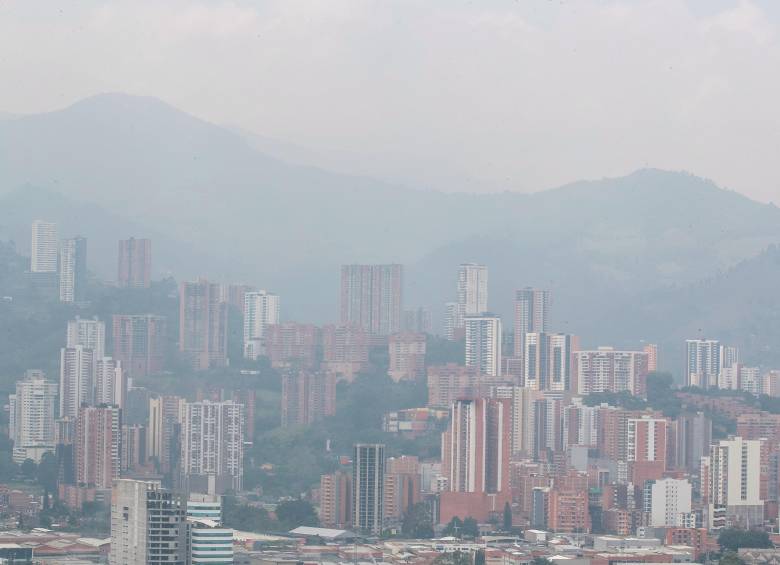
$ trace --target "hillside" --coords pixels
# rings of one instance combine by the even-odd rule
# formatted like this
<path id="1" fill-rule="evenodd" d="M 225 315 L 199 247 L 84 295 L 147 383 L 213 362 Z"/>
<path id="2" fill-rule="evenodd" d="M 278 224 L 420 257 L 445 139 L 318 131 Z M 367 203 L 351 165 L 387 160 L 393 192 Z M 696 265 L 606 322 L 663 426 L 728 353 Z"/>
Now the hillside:
<path id="1" fill-rule="evenodd" d="M 339 263 L 359 261 L 397 261 L 408 265 L 407 304 L 431 306 L 436 312 L 454 293 L 454 273 L 461 261 L 484 261 L 491 269 L 491 308 L 509 315 L 512 289 L 531 283 L 554 289 L 556 326 L 584 333 L 596 327 L 598 340 L 604 331 L 599 320 L 627 296 L 713 277 L 780 240 L 780 211 L 688 174 L 646 169 L 622 178 L 582 182 L 534 194 L 501 193 L 481 195 L 449 194 L 418 190 L 281 162 L 257 151 L 240 133 L 204 122 L 154 99 L 114 94 L 89 98 L 60 111 L 0 121 L 0 237 L 15 238 L 22 252 L 28 252 L 27 225 L 41 215 L 64 224 L 67 233 L 82 233 L 94 241 L 91 268 L 108 279 L 114 276 L 113 240 L 132 234 L 154 237 L 157 273 L 171 271 L 181 278 L 198 274 L 263 286 L 282 293 L 284 317 L 320 321 L 335 318 Z"/>

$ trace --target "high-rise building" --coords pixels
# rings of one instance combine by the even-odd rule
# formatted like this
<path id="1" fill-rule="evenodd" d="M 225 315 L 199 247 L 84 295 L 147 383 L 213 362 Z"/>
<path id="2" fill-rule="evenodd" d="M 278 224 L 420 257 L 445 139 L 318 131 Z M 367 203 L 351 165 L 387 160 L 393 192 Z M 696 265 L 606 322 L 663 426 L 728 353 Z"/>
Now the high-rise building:
<path id="1" fill-rule="evenodd" d="M 355 325 L 327 325 L 322 328 L 323 362 L 322 366 L 324 370 L 336 373 L 341 377 L 349 381 L 353 379 L 356 374 L 367 369 L 369 365 L 369 336 L 365 330 Z"/>
<path id="2" fill-rule="evenodd" d="M 92 319 L 85 319 L 78 317 L 68 322 L 66 338 L 66 347 L 70 348 L 80 346 L 92 350 L 97 358 L 101 358 L 105 356 L 105 323 L 96 318 Z"/>
<path id="3" fill-rule="evenodd" d="M 13 461 L 21 465 L 28 458 L 39 464 L 43 455 L 48 452 L 53 452 L 55 448 L 55 428 L 54 424 L 56 408 L 57 384 L 46 380 L 42 372 L 38 371 L 28 371 L 24 379 L 17 381 L 15 394 L 9 396 L 9 436 L 13 444 Z"/>
<path id="4" fill-rule="evenodd" d="M 419 307 L 411 310 L 404 310 L 403 314 L 402 331 L 414 333 L 430 333 L 432 328 L 431 315 L 430 311 L 423 307 Z"/>
<path id="5" fill-rule="evenodd" d="M 572 403 L 567 405 L 563 409 L 563 445 L 567 448 L 570 446 L 585 446 L 591 448 L 597 447 L 598 443 L 598 415 L 599 407 L 584 405 L 580 397 L 576 397 L 572 399 Z"/>
<path id="6" fill-rule="evenodd" d="M 384 514 L 386 523 L 400 525 L 402 520 L 416 503 L 421 502 L 421 481 L 418 458 L 413 456 L 403 456 L 396 458 L 388 458 L 386 462 L 386 471 L 384 489 Z"/>
<path id="7" fill-rule="evenodd" d="M 331 474 L 321 476 L 320 483 L 320 510 L 319 517 L 321 525 L 328 528 L 345 529 L 352 526 L 351 512 L 353 503 L 351 490 L 352 486 L 351 476 L 346 472 L 339 470 Z"/>
<path id="8" fill-rule="evenodd" d="M 187 403 L 184 410 L 181 445 L 182 449 L 181 464 L 183 478 L 191 491 L 204 492 L 210 494 L 221 494 L 229 490 L 240 491 L 242 486 L 244 449 L 244 406 L 232 401 L 217 402 L 205 401 Z"/>
<path id="9" fill-rule="evenodd" d="M 465 365 L 477 367 L 482 374 L 490 376 L 500 376 L 502 364 L 502 327 L 500 317 L 487 313 L 483 315 L 465 317 L 464 321 L 466 338 L 465 351 Z"/>
<path id="10" fill-rule="evenodd" d="M 655 528 L 672 527 L 680 525 L 682 515 L 690 515 L 692 508 L 692 484 L 686 479 L 678 479 L 666 478 L 653 482 L 651 489 L 651 507 L 650 526 Z"/>
<path id="11" fill-rule="evenodd" d="M 158 373 L 162 371 L 165 363 L 167 336 L 167 321 L 166 317 L 149 314 L 138 315 L 113 315 L 113 357 L 121 362 L 123 370 L 129 378 L 139 378 Z"/>
<path id="12" fill-rule="evenodd" d="M 394 381 L 422 379 L 425 375 L 426 335 L 418 333 L 402 333 L 391 335 L 388 340 L 389 358 L 389 367 L 388 374 Z"/>
<path id="13" fill-rule="evenodd" d="M 121 466 L 121 422 L 120 409 L 115 407 L 94 407 L 90 406 L 81 408 L 76 425 L 75 459 L 76 467 L 76 480 L 78 484 L 98 489 L 110 489 L 114 480 L 119 478 Z"/>
<path id="14" fill-rule="evenodd" d="M 694 414 L 686 413 L 680 414 L 676 419 L 675 431 L 676 435 L 675 445 L 676 453 L 675 458 L 677 467 L 693 472 L 697 472 L 700 466 L 701 458 L 709 454 L 709 447 L 712 442 L 712 420 L 701 411 Z"/>
<path id="15" fill-rule="evenodd" d="M 596 350 L 588 351 L 579 351 L 574 354 L 577 389 L 580 395 L 607 392 L 617 393 L 622 391 L 626 391 L 638 396 L 644 396 L 646 392 L 646 378 L 648 373 L 647 366 L 648 358 L 646 353 L 637 351 L 619 351 L 609 347 L 600 347 Z"/>
<path id="16" fill-rule="evenodd" d="M 325 372 L 289 369 L 282 374 L 282 427 L 302 426 L 311 424 L 335 413 L 336 387 L 334 374 Z"/>
<path id="17" fill-rule="evenodd" d="M 403 265 L 392 264 L 388 265 L 342 265 L 341 270 L 341 282 L 340 319 L 342 324 L 355 324 L 372 334 L 379 335 L 387 335 L 398 332 L 401 325 L 403 275 Z"/>
<path id="18" fill-rule="evenodd" d="M 149 411 L 148 423 L 146 427 L 147 437 L 146 442 L 147 458 L 155 463 L 159 472 L 166 474 L 173 472 L 180 458 L 180 436 L 186 402 L 182 397 L 166 395 L 148 399 Z"/>
<path id="19" fill-rule="evenodd" d="M 244 315 L 244 358 L 255 359 L 266 354 L 265 339 L 266 328 L 272 324 L 278 324 L 280 311 L 278 295 L 268 293 L 264 290 L 245 292 Z"/>
<path id="20" fill-rule="evenodd" d="M 94 350 L 78 345 L 74 347 L 61 348 L 60 368 L 59 413 L 60 417 L 67 417 L 76 418 L 82 405 L 93 403 L 93 387 L 96 362 Z"/>
<path id="21" fill-rule="evenodd" d="M 572 533 L 589 533 L 591 528 L 591 522 L 588 503 L 589 503 L 587 490 L 578 490 L 551 488 L 548 492 L 547 508 L 548 514 L 546 527 L 555 532 Z"/>
<path id="22" fill-rule="evenodd" d="M 195 565 L 200 564 L 225 565 L 233 563 L 233 530 L 222 525 L 221 496 L 191 493 L 187 505 L 187 519 L 190 525 L 189 536 L 189 563 Z"/>
<path id="23" fill-rule="evenodd" d="M 637 418 L 629 418 L 626 423 L 626 458 L 631 468 L 631 475 L 633 484 L 641 488 L 649 480 L 660 480 L 667 469 L 667 447 L 670 429 L 670 422 L 665 418 L 644 415 Z"/>
<path id="24" fill-rule="evenodd" d="M 464 334 L 462 309 L 457 302 L 445 302 L 444 327 L 444 336 L 449 340 L 459 340 L 463 338 Z"/>
<path id="25" fill-rule="evenodd" d="M 515 339 L 514 352 L 515 357 L 521 357 L 524 349 L 523 339 L 526 333 L 544 333 L 549 331 L 550 299 L 550 291 L 536 288 L 526 287 L 516 290 L 514 304 L 514 335 Z"/>
<path id="26" fill-rule="evenodd" d="M 121 479 L 114 482 L 111 499 L 111 549 L 109 559 L 110 565 L 186 565 L 188 561 L 187 549 L 186 500 L 183 496 L 162 489 L 159 482 Z"/>
<path id="27" fill-rule="evenodd" d="M 120 240 L 118 246 L 118 261 L 117 284 L 120 287 L 135 288 L 149 288 L 151 277 L 151 239 L 136 239 L 131 237 L 129 240 Z"/>
<path id="28" fill-rule="evenodd" d="M 511 429 L 511 408 L 510 401 L 492 398 L 479 398 L 475 400 L 456 400 L 451 409 L 451 419 L 449 427 L 442 437 L 442 473 L 448 480 L 449 491 L 441 494 L 440 521 L 446 523 L 454 516 L 464 512 L 478 520 L 484 520 L 491 512 L 502 511 L 505 503 L 512 497 L 509 488 L 509 469 Z"/>
<path id="29" fill-rule="evenodd" d="M 488 270 L 486 266 L 472 263 L 465 263 L 460 265 L 458 271 L 457 302 L 461 307 L 462 316 L 479 315 L 488 311 Z"/>
<path id="30" fill-rule="evenodd" d="M 644 345 L 643 350 L 648 356 L 648 372 L 654 372 L 658 371 L 658 358 L 659 360 L 658 346 L 657 344 L 649 343 Z"/>
<path id="31" fill-rule="evenodd" d="M 98 405 L 102 404 L 113 405 L 124 410 L 127 393 L 127 380 L 121 363 L 111 357 L 104 357 L 96 360 L 95 369 L 94 392 L 94 403 Z"/>
<path id="32" fill-rule="evenodd" d="M 537 443 L 537 415 L 538 401 L 544 398 L 543 392 L 526 387 L 503 385 L 489 387 L 489 397 L 509 401 L 511 409 L 511 417 L 510 448 L 512 454 L 527 457 L 532 457 L 538 452 Z"/>
<path id="33" fill-rule="evenodd" d="M 320 336 L 318 328 L 311 324 L 304 324 L 293 322 L 284 322 L 277 324 L 269 325 L 265 331 L 266 353 L 273 368 L 299 367 L 305 369 L 313 369 L 317 361 L 317 348 L 320 341 Z"/>
<path id="34" fill-rule="evenodd" d="M 449 409 L 455 400 L 463 398 L 476 398 L 479 394 L 480 373 L 476 367 L 467 367 L 451 363 L 443 365 L 429 366 L 427 372 L 428 394 L 428 406 L 434 408 Z"/>
<path id="35" fill-rule="evenodd" d="M 702 458 L 708 471 L 707 481 L 709 510 L 709 529 L 717 529 L 728 523 L 745 527 L 763 522 L 763 501 L 761 497 L 761 466 L 762 440 L 745 440 L 740 437 L 732 437 L 711 446 L 709 457 Z"/>
<path id="36" fill-rule="evenodd" d="M 353 451 L 352 493 L 353 497 L 352 509 L 353 527 L 360 532 L 376 535 L 381 534 L 383 527 L 384 507 L 385 449 L 384 444 L 355 444 Z"/>
<path id="37" fill-rule="evenodd" d="M 145 472 L 147 463 L 146 452 L 146 427 L 137 424 L 127 425 L 122 425 L 121 436 L 121 474 L 141 472 Z"/>
<path id="38" fill-rule="evenodd" d="M 182 282 L 180 286 L 179 301 L 180 312 L 179 345 L 180 351 L 195 370 L 204 370 L 213 367 L 219 367 L 227 365 L 227 339 L 228 311 L 227 304 L 221 300 L 220 285 L 210 283 L 206 280 L 200 279 L 194 282 Z"/>
<path id="39" fill-rule="evenodd" d="M 80 237 L 62 240 L 60 245 L 59 262 L 59 282 L 60 302 L 80 304 L 86 301 L 87 268 L 87 239 Z"/>
<path id="40" fill-rule="evenodd" d="M 687 351 L 685 373 L 685 382 L 686 386 L 697 386 L 703 388 L 716 387 L 721 368 L 721 349 L 720 342 L 716 340 L 709 340 L 694 339 L 686 341 L 686 347 Z"/>
<path id="41" fill-rule="evenodd" d="M 57 224 L 40 220 L 35 220 L 32 224 L 31 257 L 31 262 L 30 271 L 36 273 L 56 273 L 58 269 L 58 243 Z"/>

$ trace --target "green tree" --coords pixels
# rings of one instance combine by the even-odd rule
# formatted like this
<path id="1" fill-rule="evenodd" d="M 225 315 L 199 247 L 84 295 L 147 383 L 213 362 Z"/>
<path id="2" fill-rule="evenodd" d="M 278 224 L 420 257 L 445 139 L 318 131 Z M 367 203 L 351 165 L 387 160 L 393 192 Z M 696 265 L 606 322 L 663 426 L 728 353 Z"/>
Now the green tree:
<path id="1" fill-rule="evenodd" d="M 475 538 L 479 536 L 479 530 L 477 521 L 471 517 L 466 517 L 463 521 L 463 535 L 466 537 Z"/>
<path id="2" fill-rule="evenodd" d="M 26 459 L 22 464 L 20 470 L 25 479 L 31 479 L 31 480 L 36 478 L 36 465 L 32 459 Z"/>
<path id="3" fill-rule="evenodd" d="M 473 565 L 471 556 L 468 552 L 456 551 L 455 552 L 441 553 L 433 562 L 434 565 Z"/>
<path id="4" fill-rule="evenodd" d="M 463 534 L 463 521 L 459 517 L 455 516 L 450 521 L 445 527 L 443 531 L 443 535 L 449 537 L 461 537 Z"/>
<path id="5" fill-rule="evenodd" d="M 419 502 L 411 507 L 406 513 L 403 518 L 402 525 L 402 532 L 406 537 L 420 539 L 428 539 L 434 537 L 433 521 L 429 507 L 425 502 Z"/>
<path id="6" fill-rule="evenodd" d="M 756 530 L 744 530 L 731 528 L 722 530 L 717 539 L 722 551 L 736 552 L 741 548 L 769 548 L 774 547 L 767 532 Z"/>
<path id="7" fill-rule="evenodd" d="M 56 498 L 58 490 L 58 477 L 59 469 L 57 459 L 55 454 L 49 452 L 44 454 L 37 468 L 36 475 L 37 481 L 46 491 L 53 493 Z"/>
<path id="8" fill-rule="evenodd" d="M 311 503 L 305 500 L 297 499 L 298 500 L 285 501 L 279 504 L 276 509 L 276 517 L 282 527 L 286 529 L 293 529 L 299 526 L 317 526 L 319 523 L 315 510 Z"/>
<path id="9" fill-rule="evenodd" d="M 536 557 L 531 561 L 531 565 L 553 565 L 552 561 L 546 558 L 542 557 Z"/>
<path id="10" fill-rule="evenodd" d="M 512 514 L 511 505 L 507 501 L 504 506 L 503 515 L 503 530 L 506 532 L 510 532 L 512 529 Z"/>

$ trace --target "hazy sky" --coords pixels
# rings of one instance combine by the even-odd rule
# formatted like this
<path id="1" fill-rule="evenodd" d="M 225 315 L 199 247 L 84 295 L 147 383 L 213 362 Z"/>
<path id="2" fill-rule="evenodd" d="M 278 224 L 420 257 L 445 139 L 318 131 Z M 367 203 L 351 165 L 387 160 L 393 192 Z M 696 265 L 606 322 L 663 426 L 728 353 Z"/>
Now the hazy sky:
<path id="1" fill-rule="evenodd" d="M 780 2 L 727 0 L 684 1 L 410 0 L 233 1 L 139 0 L 113 2 L 0 0 L 0 110 L 16 114 L 56 109 L 95 93 L 114 91 L 157 96 L 182 109 L 216 123 L 234 125 L 302 147 L 304 156 L 323 166 L 448 190 L 538 190 L 578 179 L 618 175 L 645 166 L 687 170 L 759 199 L 780 201 Z"/>

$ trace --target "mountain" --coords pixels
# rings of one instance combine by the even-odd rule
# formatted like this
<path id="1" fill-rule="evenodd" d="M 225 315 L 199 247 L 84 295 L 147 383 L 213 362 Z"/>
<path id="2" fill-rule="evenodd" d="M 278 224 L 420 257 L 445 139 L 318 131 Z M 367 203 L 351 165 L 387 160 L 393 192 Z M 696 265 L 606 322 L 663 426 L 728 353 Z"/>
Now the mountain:
<path id="1" fill-rule="evenodd" d="M 443 303 L 454 298 L 456 264 L 466 261 L 485 262 L 490 268 L 491 307 L 510 318 L 512 289 L 530 284 L 549 286 L 555 293 L 554 325 L 594 340 L 653 338 L 649 331 L 634 325 L 630 332 L 604 326 L 602 320 L 652 292 L 685 287 L 728 270 L 780 240 L 780 211 L 686 173 L 643 169 L 625 177 L 581 182 L 534 194 L 500 193 L 479 195 L 425 191 L 285 162 L 263 153 L 239 131 L 210 124 L 152 98 L 107 94 L 85 99 L 63 110 L 0 121 L 0 225 L 16 226 L 6 231 L 22 242 L 30 221 L 43 215 L 95 240 L 95 271 L 111 279 L 115 267 L 111 247 L 120 235 L 153 236 L 157 269 L 174 271 L 179 278 L 202 274 L 216 279 L 247 282 L 282 293 L 284 317 L 322 321 L 337 316 L 338 264 L 353 262 L 403 262 L 407 267 L 407 305 L 427 305 L 439 311 Z"/>

